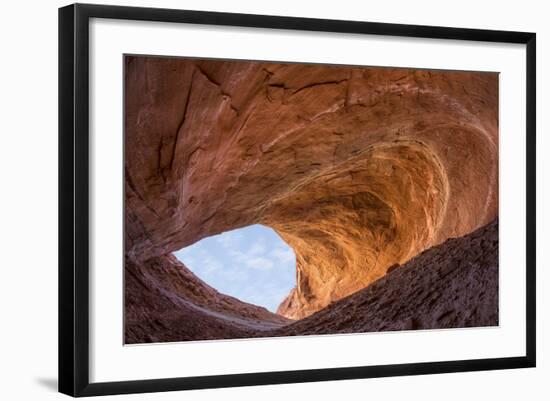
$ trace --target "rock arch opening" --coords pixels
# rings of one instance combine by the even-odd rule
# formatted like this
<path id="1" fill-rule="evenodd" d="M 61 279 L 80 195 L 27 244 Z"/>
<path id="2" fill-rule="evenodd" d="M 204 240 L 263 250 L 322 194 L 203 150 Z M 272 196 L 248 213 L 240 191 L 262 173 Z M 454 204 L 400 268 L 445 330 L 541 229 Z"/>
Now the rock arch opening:
<path id="1" fill-rule="evenodd" d="M 251 304 L 263 307 L 274 313 L 296 284 L 296 264 L 294 251 L 273 229 L 259 224 L 249 226 L 227 231 L 220 234 L 205 238 L 174 253 L 177 258 L 200 279 L 220 292 Z"/>

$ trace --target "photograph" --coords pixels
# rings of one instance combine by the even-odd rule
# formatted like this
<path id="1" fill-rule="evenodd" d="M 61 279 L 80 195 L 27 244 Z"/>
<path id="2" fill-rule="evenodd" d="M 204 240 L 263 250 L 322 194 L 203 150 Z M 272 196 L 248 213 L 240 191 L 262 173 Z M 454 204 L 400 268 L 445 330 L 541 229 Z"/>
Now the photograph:
<path id="1" fill-rule="evenodd" d="M 550 67 L 550 22 L 542 1 L 443 4 L 434 0 L 379 2 L 324 2 L 223 0 L 97 1 L 82 3 L 32 0 L 6 3 L 2 31 L 4 54 L 2 90 L 4 97 L 2 162 L 3 260 L 1 366 L 3 377 L 0 400 L 50 401 L 105 396 L 105 400 L 190 401 L 339 401 L 342 397 L 391 401 L 550 400 L 550 347 L 546 346 L 550 324 L 550 274 L 543 266 L 550 258 L 550 214 L 543 211 L 550 202 L 550 134 L 550 79 L 540 79 Z"/>
<path id="2" fill-rule="evenodd" d="M 250 339 L 444 329 L 461 329 L 499 326 L 499 72 L 409 68 L 405 66 L 369 66 L 124 54 L 122 66 L 124 102 L 124 344 Z"/>

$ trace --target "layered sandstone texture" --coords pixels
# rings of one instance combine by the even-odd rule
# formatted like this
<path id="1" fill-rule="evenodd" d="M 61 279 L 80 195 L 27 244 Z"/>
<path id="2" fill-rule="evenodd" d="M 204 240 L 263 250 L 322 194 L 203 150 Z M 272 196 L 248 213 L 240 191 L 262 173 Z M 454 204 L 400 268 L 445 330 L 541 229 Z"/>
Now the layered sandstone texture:
<path id="1" fill-rule="evenodd" d="M 382 278 L 390 267 L 403 264 L 422 251 L 453 237 L 461 237 L 494 220 L 498 214 L 498 75 L 493 73 L 453 72 L 387 68 L 371 68 L 144 57 L 125 57 L 125 78 L 126 278 L 150 273 L 158 262 L 158 281 L 169 254 L 211 235 L 257 223 L 272 227 L 294 249 L 297 261 L 297 285 L 277 310 L 280 315 L 292 319 L 302 319 Z M 157 293 L 153 284 L 136 278 L 126 290 L 135 320 L 139 320 L 139 287 L 152 297 Z M 287 324 L 270 315 L 267 320 L 274 324 Z M 244 308 L 257 318 L 265 312 Z M 141 320 L 145 323 L 149 308 L 144 306 Z M 196 306 L 200 302 L 183 297 Z"/>
<path id="2" fill-rule="evenodd" d="M 383 277 L 367 287 L 335 303 L 312 315 L 297 322 L 272 331 L 270 336 L 280 336 L 391 331 L 494 326 L 499 325 L 498 288 L 498 220 L 464 237 L 449 239 L 443 243 L 421 253 L 402 266 L 397 267 Z"/>

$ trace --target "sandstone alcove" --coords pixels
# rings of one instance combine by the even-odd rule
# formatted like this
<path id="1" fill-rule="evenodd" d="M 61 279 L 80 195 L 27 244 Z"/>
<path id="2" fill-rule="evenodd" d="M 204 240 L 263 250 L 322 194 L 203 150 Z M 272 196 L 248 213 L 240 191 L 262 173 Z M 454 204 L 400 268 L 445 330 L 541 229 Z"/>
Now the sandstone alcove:
<path id="1" fill-rule="evenodd" d="M 126 255 L 126 342 L 170 341 L 335 332 L 494 324 L 497 309 L 498 211 L 498 73 L 379 68 L 339 67 L 316 65 L 129 56 L 125 58 L 126 102 L 125 107 Z M 171 254 L 210 236 L 256 224 L 272 227 L 293 249 L 296 256 L 296 285 L 275 314 L 214 290 Z"/>

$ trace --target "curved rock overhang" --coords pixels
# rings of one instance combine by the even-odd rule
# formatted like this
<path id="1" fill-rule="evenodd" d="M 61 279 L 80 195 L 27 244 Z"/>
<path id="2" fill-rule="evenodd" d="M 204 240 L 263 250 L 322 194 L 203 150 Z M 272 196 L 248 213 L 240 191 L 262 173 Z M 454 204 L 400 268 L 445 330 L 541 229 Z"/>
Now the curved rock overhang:
<path id="1" fill-rule="evenodd" d="M 126 115 L 125 119 L 126 233 L 126 263 L 137 264 L 168 254 L 210 235 L 257 223 L 274 228 L 295 251 L 297 260 L 297 286 L 278 308 L 281 315 L 295 319 L 302 318 L 382 277 L 391 265 L 403 263 L 423 250 L 452 237 L 462 236 L 492 221 L 498 214 L 498 74 L 488 73 L 437 71 L 388 68 L 374 68 L 142 57 L 127 57 L 125 76 Z"/>

